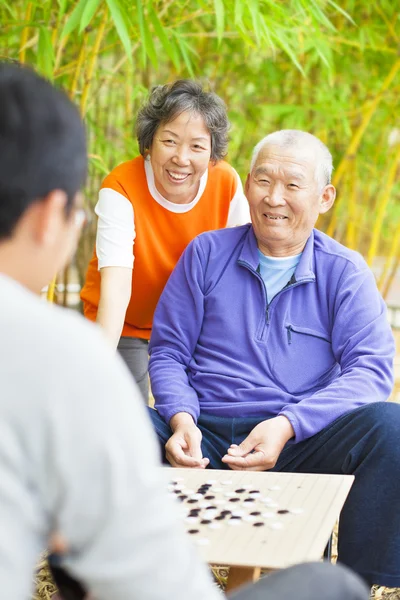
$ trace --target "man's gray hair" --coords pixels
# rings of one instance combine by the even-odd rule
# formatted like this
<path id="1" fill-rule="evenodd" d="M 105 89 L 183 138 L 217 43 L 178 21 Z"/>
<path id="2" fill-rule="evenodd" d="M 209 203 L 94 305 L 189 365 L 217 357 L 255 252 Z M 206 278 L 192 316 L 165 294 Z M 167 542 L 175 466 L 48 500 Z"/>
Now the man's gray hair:
<path id="1" fill-rule="evenodd" d="M 151 92 L 147 102 L 138 112 L 136 130 L 140 153 L 144 156 L 151 147 L 154 135 L 158 127 L 173 120 L 184 112 L 197 113 L 202 117 L 211 137 L 211 160 L 215 162 L 223 158 L 227 151 L 229 123 L 226 108 L 222 99 L 216 94 L 212 92 L 206 92 L 198 82 L 190 80 L 178 80 L 171 84 L 156 86 Z"/>
<path id="2" fill-rule="evenodd" d="M 333 169 L 332 155 L 324 143 L 312 134 L 299 130 L 281 130 L 270 134 L 265 137 L 255 146 L 251 160 L 250 171 L 252 171 L 261 150 L 266 146 L 293 147 L 301 149 L 305 147 L 314 149 L 316 157 L 315 177 L 318 184 L 321 188 L 330 183 Z"/>

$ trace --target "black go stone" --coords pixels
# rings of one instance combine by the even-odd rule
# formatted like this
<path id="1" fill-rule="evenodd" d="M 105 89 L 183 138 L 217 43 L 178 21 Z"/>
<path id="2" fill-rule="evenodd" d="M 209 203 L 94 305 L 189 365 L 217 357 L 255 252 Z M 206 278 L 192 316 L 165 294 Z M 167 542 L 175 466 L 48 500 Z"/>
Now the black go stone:
<path id="1" fill-rule="evenodd" d="M 240 520 L 241 518 L 242 517 L 235 515 L 233 515 L 229 518 L 232 520 Z"/>
<path id="2" fill-rule="evenodd" d="M 258 516 L 262 513 L 258 511 L 254 511 L 250 513 L 250 515 L 254 516 Z"/>
<path id="3" fill-rule="evenodd" d="M 249 494 L 260 493 L 260 491 L 258 490 L 251 490 L 249 493 Z"/>
<path id="4" fill-rule="evenodd" d="M 289 512 L 289 510 L 285 509 L 281 509 L 277 511 L 277 514 L 288 514 Z"/>
<path id="5" fill-rule="evenodd" d="M 212 505 L 208 506 L 207 506 L 205 510 L 213 510 L 217 508 L 216 506 Z"/>
<path id="6" fill-rule="evenodd" d="M 257 522 L 252 525 L 255 527 L 259 527 L 264 526 L 264 523 L 262 522 Z"/>
<path id="7" fill-rule="evenodd" d="M 230 498 L 229 502 L 239 502 L 240 500 L 240 498 Z"/>
<path id="8" fill-rule="evenodd" d="M 208 519 L 202 519 L 204 520 L 200 521 L 200 524 L 204 525 L 206 524 L 210 524 L 212 521 Z"/>
<path id="9" fill-rule="evenodd" d="M 228 510 L 224 510 L 219 514 L 226 516 L 226 515 L 230 515 L 231 513 L 232 512 Z"/>
<path id="10" fill-rule="evenodd" d="M 198 500 L 196 499 L 189 499 L 188 502 L 189 504 L 193 504 L 198 502 Z M 184 496 L 184 498 L 187 498 L 187 496 Z"/>
<path id="11" fill-rule="evenodd" d="M 210 500 L 214 499 L 216 497 L 213 495 L 207 495 L 206 494 L 205 499 Z"/>
<path id="12" fill-rule="evenodd" d="M 183 501 L 187 499 L 189 497 L 186 495 L 179 495 L 178 498 L 180 501 Z"/>
<path id="13" fill-rule="evenodd" d="M 253 498 L 249 498 L 251 497 L 244 499 L 244 502 L 249 503 L 249 502 L 253 502 L 256 500 Z"/>
<path id="14" fill-rule="evenodd" d="M 188 530 L 189 535 L 190 534 L 194 534 L 199 533 L 199 530 L 195 529 L 192 529 Z"/>
<path id="15" fill-rule="evenodd" d="M 240 488 L 234 491 L 237 493 L 244 493 L 246 490 L 244 488 Z"/>
<path id="16" fill-rule="evenodd" d="M 215 520 L 219 520 L 217 521 L 223 520 L 225 519 L 226 515 L 220 514 L 220 515 L 215 517 Z"/>

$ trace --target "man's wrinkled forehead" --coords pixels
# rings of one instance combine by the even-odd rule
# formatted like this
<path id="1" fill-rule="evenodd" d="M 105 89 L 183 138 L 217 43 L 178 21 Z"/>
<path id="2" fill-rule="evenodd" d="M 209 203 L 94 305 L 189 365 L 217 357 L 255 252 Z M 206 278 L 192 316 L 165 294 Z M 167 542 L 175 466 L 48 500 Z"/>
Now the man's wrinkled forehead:
<path id="1" fill-rule="evenodd" d="M 298 179 L 306 179 L 310 175 L 314 177 L 317 163 L 317 158 L 314 149 L 306 145 L 300 146 L 279 146 L 270 144 L 266 144 L 260 151 L 253 167 L 253 174 L 272 172 L 283 169 L 287 175 L 295 177 Z"/>

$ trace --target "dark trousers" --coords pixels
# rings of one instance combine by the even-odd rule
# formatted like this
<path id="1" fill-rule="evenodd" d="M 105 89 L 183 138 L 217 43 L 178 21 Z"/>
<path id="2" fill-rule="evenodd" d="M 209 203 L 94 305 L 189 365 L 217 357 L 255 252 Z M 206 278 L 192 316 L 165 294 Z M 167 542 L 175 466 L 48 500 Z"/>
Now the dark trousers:
<path id="1" fill-rule="evenodd" d="M 268 576 L 255 584 L 247 586 L 230 596 L 234 600 L 352 600 L 369 600 L 369 590 L 361 579 L 345 567 L 335 566 L 328 563 L 309 563 L 295 566 Z M 84 600 L 86 595 L 82 587 L 69 577 L 67 573 L 60 567 L 53 567 L 53 576 L 59 589 L 61 600 Z"/>
<path id="2" fill-rule="evenodd" d="M 359 408 L 344 415 L 314 436 L 297 444 L 289 442 L 283 450 L 273 471 L 340 474 L 355 474 L 355 481 L 341 513 L 339 528 L 338 560 L 353 569 L 369 583 L 390 587 L 400 587 L 400 406 L 393 403 L 374 403 Z M 223 469 L 229 468 L 220 460 L 232 443 L 239 445 L 262 418 L 245 418 L 239 419 L 215 417 L 202 414 L 197 424 L 203 434 L 202 445 L 203 456 L 210 458 L 210 468 Z M 149 409 L 153 424 L 163 448 L 172 433 L 170 428 L 155 410 Z"/>

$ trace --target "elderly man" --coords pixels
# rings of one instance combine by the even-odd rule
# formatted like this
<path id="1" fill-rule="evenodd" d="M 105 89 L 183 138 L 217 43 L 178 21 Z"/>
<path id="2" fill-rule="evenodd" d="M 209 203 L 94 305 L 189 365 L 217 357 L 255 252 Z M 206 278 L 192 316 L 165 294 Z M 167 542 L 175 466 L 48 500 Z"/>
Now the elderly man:
<path id="1" fill-rule="evenodd" d="M 400 513 L 398 509 L 400 460 L 400 406 L 385 402 L 391 392 L 394 342 L 373 276 L 362 257 L 314 228 L 318 215 L 327 212 L 335 201 L 335 188 L 331 185 L 332 159 L 328 149 L 317 138 L 305 132 L 286 130 L 267 135 L 255 148 L 246 186 L 252 224 L 231 229 L 202 234 L 187 248 L 168 283 L 158 305 L 150 347 L 150 373 L 156 411 L 149 411 L 168 461 L 174 466 L 355 474 L 356 480 L 342 513 L 340 525 L 339 558 L 363 576 L 370 583 L 400 587 Z"/>

